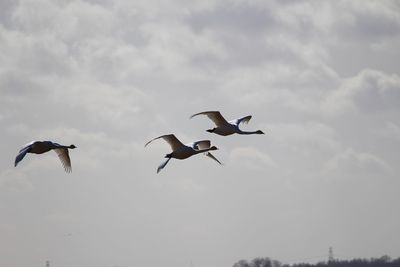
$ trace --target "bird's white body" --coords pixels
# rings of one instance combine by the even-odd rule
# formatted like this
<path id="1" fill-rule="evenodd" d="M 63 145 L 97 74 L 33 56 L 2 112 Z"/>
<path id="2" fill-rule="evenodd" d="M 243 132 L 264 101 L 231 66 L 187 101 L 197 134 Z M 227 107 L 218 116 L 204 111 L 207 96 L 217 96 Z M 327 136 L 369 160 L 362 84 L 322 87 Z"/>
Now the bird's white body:
<path id="1" fill-rule="evenodd" d="M 171 152 L 171 157 L 176 159 L 180 159 L 180 160 L 188 158 L 196 154 L 201 153 L 201 151 L 196 150 L 191 147 L 187 145 L 185 145 L 175 151 Z"/>
<path id="2" fill-rule="evenodd" d="M 236 133 L 240 134 L 240 129 L 235 125 L 229 123 L 229 124 L 224 125 L 216 127 L 214 129 L 212 132 L 219 135 L 224 136 L 226 136 L 231 135 Z"/>
<path id="3" fill-rule="evenodd" d="M 263 134 L 265 133 L 260 130 L 254 131 L 244 131 L 239 128 L 240 123 L 248 123 L 252 117 L 251 115 L 229 121 L 228 121 L 223 117 L 219 111 L 204 111 L 206 112 L 202 112 L 194 114 L 189 118 L 192 118 L 198 115 L 205 115 L 210 119 L 213 121 L 216 126 L 215 128 L 207 130 L 209 132 L 224 136 L 226 136 L 234 134 L 246 135 L 255 134 Z"/>
<path id="4" fill-rule="evenodd" d="M 157 137 L 151 140 L 144 145 L 146 146 L 153 141 L 161 138 L 165 140 L 171 147 L 173 151 L 164 157 L 169 158 L 159 166 L 157 170 L 157 173 L 166 166 L 170 159 L 173 158 L 182 160 L 190 157 L 197 154 L 202 153 L 206 153 L 206 155 L 221 164 L 209 151 L 212 150 L 217 150 L 216 146 L 211 146 L 211 142 L 208 140 L 202 140 L 187 144 L 186 145 L 180 142 L 173 134 L 168 134 L 170 135 L 165 135 Z"/>

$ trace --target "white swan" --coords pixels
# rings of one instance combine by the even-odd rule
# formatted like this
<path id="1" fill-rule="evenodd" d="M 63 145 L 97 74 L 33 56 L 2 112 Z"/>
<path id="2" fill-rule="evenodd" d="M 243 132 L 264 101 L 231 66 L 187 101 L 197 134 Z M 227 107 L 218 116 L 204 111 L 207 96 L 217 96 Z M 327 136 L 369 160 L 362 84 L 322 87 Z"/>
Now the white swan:
<path id="1" fill-rule="evenodd" d="M 185 145 L 178 140 L 172 133 L 167 135 L 163 135 L 155 138 L 146 143 L 145 147 L 153 141 L 162 138 L 171 146 L 172 152 L 166 155 L 167 160 L 158 166 L 157 173 L 165 167 L 171 158 L 180 159 L 180 160 L 188 158 L 196 154 L 202 153 L 206 153 L 205 155 L 211 158 L 221 164 L 221 162 L 212 155 L 209 151 L 213 150 L 217 150 L 218 148 L 214 146 L 211 146 L 211 142 L 208 140 L 204 140 L 198 141 Z"/>
<path id="2" fill-rule="evenodd" d="M 242 131 L 239 127 L 240 123 L 248 123 L 252 117 L 251 115 L 236 119 L 230 121 L 226 121 L 226 120 L 221 114 L 219 111 L 204 111 L 206 112 L 202 112 L 191 115 L 190 118 L 192 118 L 198 115 L 205 115 L 215 123 L 216 127 L 212 129 L 208 129 L 207 131 L 211 133 L 213 133 L 224 136 L 230 135 L 235 133 L 238 134 L 244 135 L 255 134 L 264 134 L 264 132 L 260 130 L 254 131 Z"/>
<path id="3" fill-rule="evenodd" d="M 70 173 L 72 169 L 71 167 L 71 163 L 68 151 L 68 149 L 73 149 L 77 147 L 74 145 L 66 146 L 56 143 L 49 141 L 32 141 L 23 147 L 19 152 L 15 160 L 15 168 L 19 162 L 24 158 L 27 153 L 42 154 L 51 150 L 54 150 L 57 154 L 66 172 Z"/>

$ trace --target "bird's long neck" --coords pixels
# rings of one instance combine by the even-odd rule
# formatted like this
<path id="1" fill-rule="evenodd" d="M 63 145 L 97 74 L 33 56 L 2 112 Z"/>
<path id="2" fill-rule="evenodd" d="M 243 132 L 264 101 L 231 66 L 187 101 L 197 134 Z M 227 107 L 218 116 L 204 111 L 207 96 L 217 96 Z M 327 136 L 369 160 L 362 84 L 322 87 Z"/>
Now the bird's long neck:
<path id="1" fill-rule="evenodd" d="M 72 149 L 76 148 L 76 146 L 72 144 L 73 145 L 68 145 L 68 146 L 66 145 L 54 144 L 51 146 L 55 149 L 59 148 L 64 149 Z"/>
<path id="2" fill-rule="evenodd" d="M 244 135 L 258 134 L 260 132 L 258 131 L 243 131 L 239 129 L 238 133 Z"/>

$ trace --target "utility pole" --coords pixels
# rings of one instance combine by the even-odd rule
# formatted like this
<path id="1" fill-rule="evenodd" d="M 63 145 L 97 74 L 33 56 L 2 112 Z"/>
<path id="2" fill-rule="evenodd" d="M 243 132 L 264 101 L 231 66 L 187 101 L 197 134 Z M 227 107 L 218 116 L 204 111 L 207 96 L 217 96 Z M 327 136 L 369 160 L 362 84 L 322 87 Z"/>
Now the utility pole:
<path id="1" fill-rule="evenodd" d="M 329 247 L 328 262 L 329 265 L 331 263 L 334 262 L 334 258 L 333 251 L 332 247 Z"/>

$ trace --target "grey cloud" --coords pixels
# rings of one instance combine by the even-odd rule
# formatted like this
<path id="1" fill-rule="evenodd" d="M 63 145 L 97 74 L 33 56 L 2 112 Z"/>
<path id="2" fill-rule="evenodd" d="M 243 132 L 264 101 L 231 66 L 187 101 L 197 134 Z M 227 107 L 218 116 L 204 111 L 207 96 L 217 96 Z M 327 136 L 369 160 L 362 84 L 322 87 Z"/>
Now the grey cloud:
<path id="1" fill-rule="evenodd" d="M 366 3 L 361 1 L 355 1 L 350 6 L 350 8 L 341 15 L 344 19 L 338 21 L 334 27 L 339 35 L 342 35 L 346 40 L 350 40 L 356 42 L 379 42 L 380 39 L 385 38 L 390 38 L 398 37 L 400 32 L 400 19 L 399 12 L 400 8 L 395 1 L 383 1 L 378 4 L 373 2 Z M 344 10 L 346 8 L 339 5 L 338 13 L 340 10 Z"/>
<path id="2" fill-rule="evenodd" d="M 262 34 L 269 29 L 273 29 L 277 26 L 273 11 L 264 5 L 261 6 L 253 5 L 248 2 L 236 2 L 232 1 L 221 5 L 221 4 L 215 7 L 211 10 L 201 10 L 197 12 L 195 11 L 191 13 L 188 20 L 195 30 L 200 31 L 205 31 L 209 29 L 218 30 L 222 30 L 223 32 L 227 32 L 244 34 L 249 37 L 253 35 Z"/>
<path id="3" fill-rule="evenodd" d="M 392 212 L 399 201 L 398 167 L 399 133 L 399 84 L 396 39 L 397 17 L 386 1 L 349 2 L 283 1 L 232 1 L 222 4 L 218 1 L 62 1 L 34 1 L 4 2 L 6 16 L 0 18 L 0 120 L 2 144 L 0 158 L 0 204 L 0 213 L 7 228 L 18 229 L 11 234 L 4 234 L 0 243 L 0 265 L 20 267 L 51 257 L 60 266 L 176 266 L 199 265 L 209 267 L 231 265 L 238 259 L 238 253 L 263 255 L 265 248 L 271 253 L 299 259 L 332 240 L 346 247 L 350 254 L 375 252 L 385 244 L 385 253 L 395 255 L 399 241 L 378 236 L 384 222 L 387 233 L 398 233 L 399 215 Z M 156 168 L 170 148 L 164 141 L 144 149 L 145 142 L 156 136 L 173 132 L 184 142 L 209 138 L 219 149 L 216 155 L 226 165 L 220 166 L 202 156 L 175 162 L 163 173 L 156 175 Z M 215 136 L 204 131 L 213 124 L 206 117 L 189 120 L 191 113 L 218 109 L 229 119 L 251 114 L 253 118 L 245 128 L 265 130 L 266 136 Z M 18 148 L 33 139 L 48 139 L 78 146 L 71 153 L 73 172 L 66 177 L 55 153 L 31 155 L 17 168 L 12 167 Z M 66 229 L 81 233 L 62 242 L 55 239 Z M 377 225 L 363 232 L 355 231 L 361 219 Z M 361 246 L 356 242 L 367 235 L 376 237 L 373 242 Z M 364 24 L 377 23 L 375 31 L 367 31 Z M 376 219 L 377 209 L 387 222 Z M 310 239 L 315 240 L 315 247 L 303 242 Z M 366 213 L 355 213 L 361 207 Z M 361 204 L 349 207 L 356 200 Z"/>
<path id="4" fill-rule="evenodd" d="M 4 26 L 10 27 L 12 24 L 12 15 L 13 11 L 19 2 L 12 0 L 5 0 L 0 2 L 0 20 L 1 24 L 6 25 Z"/>
<path id="5" fill-rule="evenodd" d="M 273 11 L 274 4 L 265 5 L 243 2 L 234 2 L 224 6 L 220 5 L 210 10 L 202 10 L 197 13 L 193 11 L 187 19 L 194 29 L 196 34 L 201 34 L 205 32 L 210 32 L 214 37 L 219 39 L 227 54 L 224 58 L 212 61 L 213 64 L 220 64 L 223 69 L 229 67 L 233 64 L 245 65 L 260 64 L 264 62 L 273 62 L 292 61 L 297 59 L 297 51 L 291 49 L 290 42 L 295 40 L 286 40 L 280 43 L 276 43 L 276 37 L 284 35 L 285 31 L 279 23 L 280 19 Z M 305 33 L 301 30 L 299 36 Z"/>

